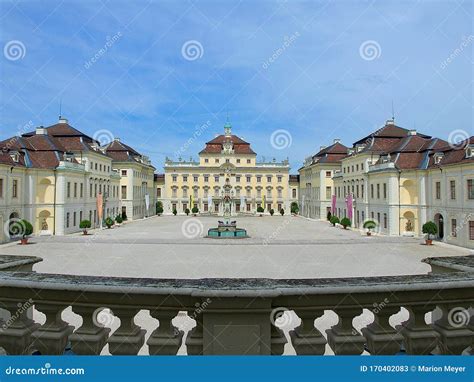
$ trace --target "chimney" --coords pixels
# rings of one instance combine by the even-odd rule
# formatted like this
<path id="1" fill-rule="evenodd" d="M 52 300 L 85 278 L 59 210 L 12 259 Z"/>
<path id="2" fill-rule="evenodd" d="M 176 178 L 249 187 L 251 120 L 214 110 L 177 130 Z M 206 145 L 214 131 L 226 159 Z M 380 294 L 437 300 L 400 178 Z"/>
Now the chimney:
<path id="1" fill-rule="evenodd" d="M 68 120 L 67 119 L 62 117 L 61 115 L 59 118 L 59 123 L 62 124 L 68 124 Z"/>
<path id="2" fill-rule="evenodd" d="M 333 140 L 333 142 L 334 144 L 342 142 L 341 141 L 341 139 L 339 138 L 337 138 Z"/>
<path id="3" fill-rule="evenodd" d="M 45 127 L 44 129 L 44 126 L 40 126 L 36 128 L 35 134 L 38 135 L 47 135 L 47 131 Z"/>
<path id="4" fill-rule="evenodd" d="M 408 135 L 411 136 L 415 136 L 417 135 L 417 131 L 414 129 L 412 129 L 408 131 Z"/>
<path id="5" fill-rule="evenodd" d="M 321 145 L 320 147 L 320 151 L 326 148 L 326 146 L 325 145 Z"/>

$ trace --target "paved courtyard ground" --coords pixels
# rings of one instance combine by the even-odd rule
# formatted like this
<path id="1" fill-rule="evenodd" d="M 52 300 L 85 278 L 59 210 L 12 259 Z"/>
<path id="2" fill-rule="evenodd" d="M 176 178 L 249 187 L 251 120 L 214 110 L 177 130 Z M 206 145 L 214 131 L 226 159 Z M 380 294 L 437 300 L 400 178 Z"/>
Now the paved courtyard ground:
<path id="1" fill-rule="evenodd" d="M 423 239 L 379 236 L 368 237 L 362 233 L 333 227 L 326 222 L 308 220 L 300 217 L 284 216 L 245 217 L 237 219 L 238 227 L 246 228 L 251 237 L 247 239 L 211 239 L 203 237 L 209 228 L 217 226 L 217 217 L 160 216 L 128 223 L 115 229 L 97 231 L 87 237 L 80 234 L 58 237 L 40 237 L 32 239 L 33 245 L 23 246 L 16 245 L 0 246 L 1 254 L 36 255 L 45 260 L 34 268 L 40 272 L 139 277 L 183 278 L 228 277 L 307 278 L 410 274 L 428 273 L 429 267 L 419 261 L 425 257 L 469 254 L 469 250 L 437 243 L 430 247 L 423 245 Z"/>
<path id="2" fill-rule="evenodd" d="M 420 262 L 424 257 L 439 256 L 452 256 L 470 254 L 469 250 L 437 243 L 430 247 L 423 245 L 423 239 L 376 236 L 367 237 L 363 233 L 332 227 L 326 222 L 312 221 L 300 217 L 276 216 L 237 218 L 238 227 L 246 228 L 251 237 L 247 239 L 222 240 L 203 238 L 208 229 L 217 225 L 217 218 L 209 217 L 162 216 L 129 223 L 114 229 L 93 231 L 87 237 L 78 234 L 61 237 L 40 237 L 31 239 L 32 245 L 24 246 L 13 244 L 0 246 L 0 254 L 31 255 L 40 256 L 45 260 L 34 267 L 39 272 L 115 276 L 174 278 L 235 277 L 297 278 L 346 277 L 428 273 L 430 267 Z M 152 318 L 147 311 L 141 311 L 135 318 L 136 323 L 147 330 L 147 338 L 158 325 L 158 321 Z M 334 312 L 328 311 L 315 323 L 322 332 L 338 322 L 338 318 Z M 286 312 L 282 329 L 288 338 L 288 331 L 299 325 L 300 319 L 292 312 Z M 183 312 L 172 322 L 187 333 L 196 323 Z M 359 329 L 373 320 L 373 314 L 365 309 L 362 315 L 354 319 L 354 328 Z M 76 327 L 80 326 L 81 319 L 68 308 L 63 313 L 63 319 Z M 120 326 L 120 319 L 111 317 L 105 310 L 105 322 L 114 331 Z M 398 325 L 408 317 L 406 310 L 402 309 L 399 314 L 391 317 L 391 325 Z M 43 324 L 45 318 L 43 314 L 35 311 L 34 319 Z M 285 354 L 295 354 L 292 345 L 286 344 Z M 145 344 L 139 354 L 148 353 Z M 101 354 L 109 354 L 107 345 Z M 183 345 L 178 354 L 186 353 Z M 327 346 L 327 355 L 332 351 Z"/>

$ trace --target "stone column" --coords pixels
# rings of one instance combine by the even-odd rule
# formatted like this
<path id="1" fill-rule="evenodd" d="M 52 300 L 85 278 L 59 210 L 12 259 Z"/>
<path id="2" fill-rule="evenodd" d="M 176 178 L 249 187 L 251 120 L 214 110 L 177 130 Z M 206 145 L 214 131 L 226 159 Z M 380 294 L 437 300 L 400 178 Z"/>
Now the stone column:
<path id="1" fill-rule="evenodd" d="M 151 316 L 159 320 L 159 327 L 153 331 L 147 342 L 149 349 L 149 355 L 175 355 L 178 351 L 181 345 L 184 332 L 179 330 L 172 323 L 172 319 L 177 315 L 177 311 L 150 311 Z"/>
<path id="2" fill-rule="evenodd" d="M 380 308 L 380 310 L 374 313 L 375 317 L 374 322 L 361 330 L 367 340 L 367 347 L 372 355 L 394 355 L 400 351 L 403 338 L 401 334 L 396 331 L 389 323 L 389 318 L 400 310 L 400 307 L 393 306 L 385 306 Z"/>
<path id="3" fill-rule="evenodd" d="M 439 349 L 442 354 L 453 355 L 459 355 L 474 342 L 474 333 L 469 327 L 469 322 L 472 316 L 472 309 L 468 306 L 459 306 L 459 304 L 444 304 L 439 306 L 442 313 L 441 318 L 434 322 L 433 327 L 439 334 Z"/>
<path id="4" fill-rule="evenodd" d="M 36 331 L 31 335 L 34 340 L 33 345 L 43 355 L 62 355 L 67 344 L 69 335 L 73 332 L 74 327 L 67 324 L 61 317 L 62 311 L 68 306 L 57 304 L 35 304 L 36 309 L 46 315 L 46 322 Z"/>
<path id="5" fill-rule="evenodd" d="M 81 316 L 83 320 L 82 326 L 77 329 L 70 337 L 73 353 L 80 355 L 99 355 L 107 342 L 107 339 L 109 335 L 110 329 L 102 326 L 96 326 L 94 321 L 97 310 L 95 307 L 89 306 L 82 306 L 76 305 L 72 307 L 73 312 Z"/>
<path id="6" fill-rule="evenodd" d="M 433 310 L 436 307 L 432 305 L 416 305 L 406 307 L 410 315 L 407 321 L 403 322 L 399 331 L 403 338 L 403 344 L 408 354 L 423 355 L 428 355 L 433 351 L 437 344 L 439 335 L 432 327 L 432 326 L 425 323 L 425 314 Z"/>
<path id="7" fill-rule="evenodd" d="M 353 327 L 352 322 L 354 318 L 362 313 L 362 308 L 337 308 L 333 310 L 339 317 L 339 323 L 326 330 L 328 342 L 330 346 L 336 355 L 359 355 L 364 351 L 365 338 Z"/>
<path id="8" fill-rule="evenodd" d="M 290 336 L 297 355 L 323 355 L 325 351 L 326 340 L 319 330 L 314 325 L 315 319 L 320 317 L 324 314 L 324 310 L 311 311 L 295 309 L 295 311 L 301 320 L 301 325 L 290 332 Z"/>
<path id="9" fill-rule="evenodd" d="M 121 320 L 121 326 L 108 338 L 109 350 L 112 355 L 137 355 L 144 342 L 144 338 L 146 331 L 141 329 L 134 321 L 134 318 L 140 309 L 134 308 L 115 308 L 114 314 L 115 312 Z"/>

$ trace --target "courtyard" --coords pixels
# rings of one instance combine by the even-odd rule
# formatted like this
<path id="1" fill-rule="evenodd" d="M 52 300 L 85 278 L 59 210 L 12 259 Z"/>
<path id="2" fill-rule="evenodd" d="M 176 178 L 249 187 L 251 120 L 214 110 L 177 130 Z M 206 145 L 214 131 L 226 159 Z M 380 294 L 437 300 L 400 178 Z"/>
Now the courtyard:
<path id="1" fill-rule="evenodd" d="M 217 220 L 222 218 L 196 216 L 156 216 L 149 219 L 134 221 L 112 229 L 90 231 L 88 236 L 77 234 L 65 236 L 36 237 L 30 240 L 33 244 L 26 246 L 11 244 L 1 247 L 2 254 L 15 255 L 33 255 L 45 259 L 34 268 L 39 272 L 105 276 L 168 278 L 210 278 L 215 277 L 238 278 L 312 278 L 374 276 L 428 273 L 429 266 L 421 262 L 422 258 L 437 256 L 457 256 L 471 253 L 468 249 L 437 243 L 432 246 L 425 246 L 420 238 L 376 236 L 367 236 L 363 233 L 330 226 L 328 222 L 308 220 L 300 217 L 284 216 L 240 217 L 236 219 L 238 227 L 246 228 L 250 237 L 246 239 L 215 239 L 205 238 L 208 229 L 217 226 Z"/>
<path id="2" fill-rule="evenodd" d="M 43 258 L 43 262 L 36 264 L 35 271 L 45 273 L 58 273 L 82 275 L 167 278 L 320 278 L 420 274 L 429 272 L 429 265 L 420 262 L 423 258 L 437 256 L 456 256 L 469 254 L 469 250 L 437 243 L 433 246 L 425 246 L 422 239 L 379 236 L 366 236 L 363 232 L 348 230 L 330 226 L 327 222 L 308 220 L 300 217 L 286 216 L 242 217 L 237 218 L 238 227 L 246 228 L 251 238 L 245 239 L 212 239 L 204 237 L 208 229 L 217 225 L 217 217 L 157 216 L 151 218 L 132 222 L 110 229 L 92 231 L 86 236 L 79 234 L 64 236 L 31 238 L 31 245 L 23 246 L 12 243 L 1 246 L 1 253 L 7 255 L 31 255 Z M 293 311 L 287 311 L 276 321 L 289 340 L 289 331 L 299 325 L 301 321 Z M 158 323 L 146 310 L 141 310 L 135 318 L 135 323 L 147 330 L 147 338 Z M 103 309 L 97 316 L 98 322 L 114 331 L 120 326 L 120 319 L 107 309 Z M 187 334 L 195 325 L 195 321 L 185 312 L 181 312 L 173 320 L 173 324 Z M 324 315 L 315 321 L 320 330 L 327 329 L 338 322 L 337 314 L 327 310 Z M 373 320 L 373 313 L 365 308 L 363 313 L 354 319 L 354 327 L 359 330 Z M 81 325 L 81 318 L 68 307 L 62 314 L 62 318 L 76 328 Z M 398 325 L 409 316 L 404 308 L 390 318 L 391 326 Z M 33 317 L 38 323 L 44 323 L 46 317 L 35 309 Z M 289 341 L 285 346 L 285 354 L 296 354 Z M 177 354 L 187 354 L 183 344 Z M 146 343 L 138 354 L 147 354 Z M 106 344 L 101 354 L 110 354 Z M 326 344 L 326 354 L 332 354 L 330 347 Z"/>

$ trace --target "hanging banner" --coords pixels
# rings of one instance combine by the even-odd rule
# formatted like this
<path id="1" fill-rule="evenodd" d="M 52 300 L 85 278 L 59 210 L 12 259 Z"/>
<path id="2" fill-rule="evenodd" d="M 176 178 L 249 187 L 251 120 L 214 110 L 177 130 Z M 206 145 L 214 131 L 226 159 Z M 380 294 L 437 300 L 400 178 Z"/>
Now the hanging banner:
<path id="1" fill-rule="evenodd" d="M 353 201 L 352 194 L 349 194 L 346 199 L 346 203 L 347 211 L 348 216 L 347 216 L 352 222 L 352 218 L 353 210 L 352 212 L 353 206 Z"/>
<path id="2" fill-rule="evenodd" d="M 150 200 L 149 194 L 145 194 L 145 204 L 147 212 L 149 210 Z"/>
<path id="3" fill-rule="evenodd" d="M 102 193 L 98 193 L 96 201 L 97 211 L 98 220 L 100 224 L 100 227 L 102 227 L 103 211 L 103 197 Z"/>
<path id="4" fill-rule="evenodd" d="M 336 213 L 336 196 L 335 194 L 333 195 L 332 196 L 331 213 L 333 215 L 337 214 Z"/>

